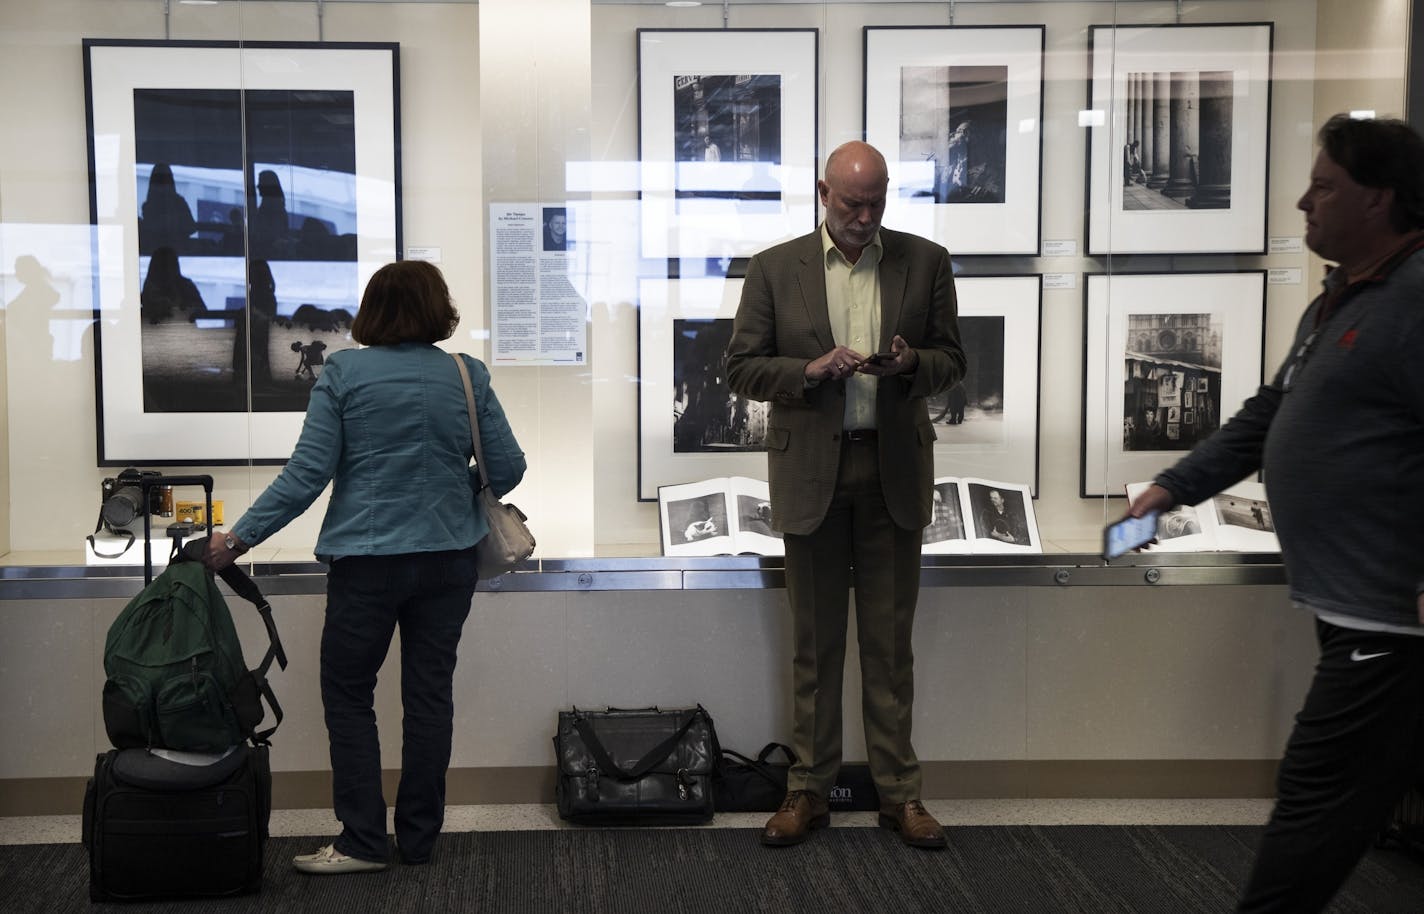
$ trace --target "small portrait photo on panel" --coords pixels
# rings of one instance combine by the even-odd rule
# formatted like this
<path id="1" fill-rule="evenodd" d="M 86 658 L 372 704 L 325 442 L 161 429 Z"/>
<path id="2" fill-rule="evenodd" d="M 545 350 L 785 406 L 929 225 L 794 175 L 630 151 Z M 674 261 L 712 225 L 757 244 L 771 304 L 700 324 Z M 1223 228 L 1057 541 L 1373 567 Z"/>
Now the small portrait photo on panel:
<path id="1" fill-rule="evenodd" d="M 566 251 L 569 247 L 567 208 L 560 206 L 544 206 L 542 210 L 542 250 L 546 252 L 559 252 Z"/>

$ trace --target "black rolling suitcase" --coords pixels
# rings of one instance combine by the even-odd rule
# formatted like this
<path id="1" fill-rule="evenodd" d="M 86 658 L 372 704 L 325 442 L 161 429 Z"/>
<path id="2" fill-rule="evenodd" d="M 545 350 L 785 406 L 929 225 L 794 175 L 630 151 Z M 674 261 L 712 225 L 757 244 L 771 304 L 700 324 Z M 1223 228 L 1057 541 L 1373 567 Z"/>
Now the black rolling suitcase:
<path id="1" fill-rule="evenodd" d="M 90 896 L 94 902 L 232 896 L 260 891 L 271 804 L 271 779 L 267 741 L 284 716 L 265 677 L 273 661 L 285 669 L 286 659 L 267 600 L 237 565 L 220 573 L 235 593 L 257 607 L 271 642 L 259 667 L 248 671 L 225 601 L 199 563 L 207 541 L 193 540 L 174 552 L 167 570 L 155 583 L 148 546 L 150 531 L 145 514 L 145 588 L 116 619 L 105 645 L 105 726 L 117 748 L 99 755 L 85 794 L 82 833 L 90 864 Z M 212 477 L 150 475 L 142 485 L 203 485 L 207 499 L 207 518 L 212 516 Z M 264 698 L 276 718 L 272 726 L 261 730 Z"/>
<path id="2" fill-rule="evenodd" d="M 241 743 L 217 761 L 204 765 L 184 764 L 143 749 L 111 750 L 97 757 L 95 773 L 86 790 L 83 818 L 83 839 L 90 861 L 90 896 L 93 901 L 127 901 L 175 897 L 221 897 L 257 892 L 262 884 L 262 863 L 271 803 L 271 777 L 266 746 Z"/>

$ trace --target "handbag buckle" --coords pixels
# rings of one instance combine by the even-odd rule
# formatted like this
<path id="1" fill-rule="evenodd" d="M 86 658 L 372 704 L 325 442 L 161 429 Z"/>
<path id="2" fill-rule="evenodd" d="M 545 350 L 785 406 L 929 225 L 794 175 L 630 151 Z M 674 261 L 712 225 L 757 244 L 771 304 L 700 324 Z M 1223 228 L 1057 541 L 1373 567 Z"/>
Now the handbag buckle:
<path id="1" fill-rule="evenodd" d="M 586 769 L 585 778 L 587 784 L 586 788 L 590 796 L 591 801 L 597 802 L 599 798 L 598 784 L 600 776 L 599 770 L 595 765 Z"/>
<path id="2" fill-rule="evenodd" d="M 686 801 L 689 799 L 689 781 L 687 775 L 687 769 L 681 767 L 676 774 L 677 787 L 679 800 Z"/>

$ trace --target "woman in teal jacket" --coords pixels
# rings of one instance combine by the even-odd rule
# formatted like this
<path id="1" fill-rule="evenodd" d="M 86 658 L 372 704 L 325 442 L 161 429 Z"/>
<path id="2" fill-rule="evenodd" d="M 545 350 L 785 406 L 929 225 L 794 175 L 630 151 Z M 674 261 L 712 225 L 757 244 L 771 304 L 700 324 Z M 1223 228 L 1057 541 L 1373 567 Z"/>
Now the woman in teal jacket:
<path id="1" fill-rule="evenodd" d="M 330 564 L 321 651 L 321 687 L 334 781 L 334 810 L 344 829 L 331 845 L 293 860 L 299 871 L 336 874 L 383 869 L 390 858 L 373 696 L 378 673 L 398 625 L 401 631 L 402 771 L 395 806 L 396 840 L 404 863 L 426 862 L 443 823 L 445 786 L 453 729 L 452 683 L 458 643 L 477 583 L 474 547 L 489 528 L 475 506 L 470 427 L 461 378 L 449 355 L 433 344 L 451 336 L 459 318 L 439 269 L 423 261 L 402 261 L 380 268 L 367 285 L 351 334 L 365 348 L 335 352 L 313 389 L 300 437 L 287 466 L 224 537 L 212 536 L 205 563 L 217 571 L 303 513 L 331 481 L 331 496 L 315 549 L 317 557 Z M 518 484 L 527 466 L 481 361 L 463 355 L 474 387 L 487 482 L 502 496 Z"/>

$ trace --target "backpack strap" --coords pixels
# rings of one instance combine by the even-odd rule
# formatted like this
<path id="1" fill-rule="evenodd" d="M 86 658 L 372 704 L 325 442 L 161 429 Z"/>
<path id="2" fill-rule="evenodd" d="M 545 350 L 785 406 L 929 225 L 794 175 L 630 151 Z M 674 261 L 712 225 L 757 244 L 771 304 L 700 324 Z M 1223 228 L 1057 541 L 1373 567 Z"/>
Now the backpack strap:
<path id="1" fill-rule="evenodd" d="M 269 645 L 261 663 L 248 672 L 258 690 L 272 710 L 275 721 L 272 726 L 251 734 L 254 745 L 267 744 L 271 735 L 281 723 L 284 715 L 267 678 L 267 674 L 275 660 L 282 671 L 286 669 L 288 661 L 273 615 L 271 606 L 254 581 L 235 563 L 217 573 L 235 594 L 254 605 L 262 620 L 269 639 Z M 187 541 L 175 557 L 175 561 L 200 561 L 206 550 L 210 536 Z"/>

